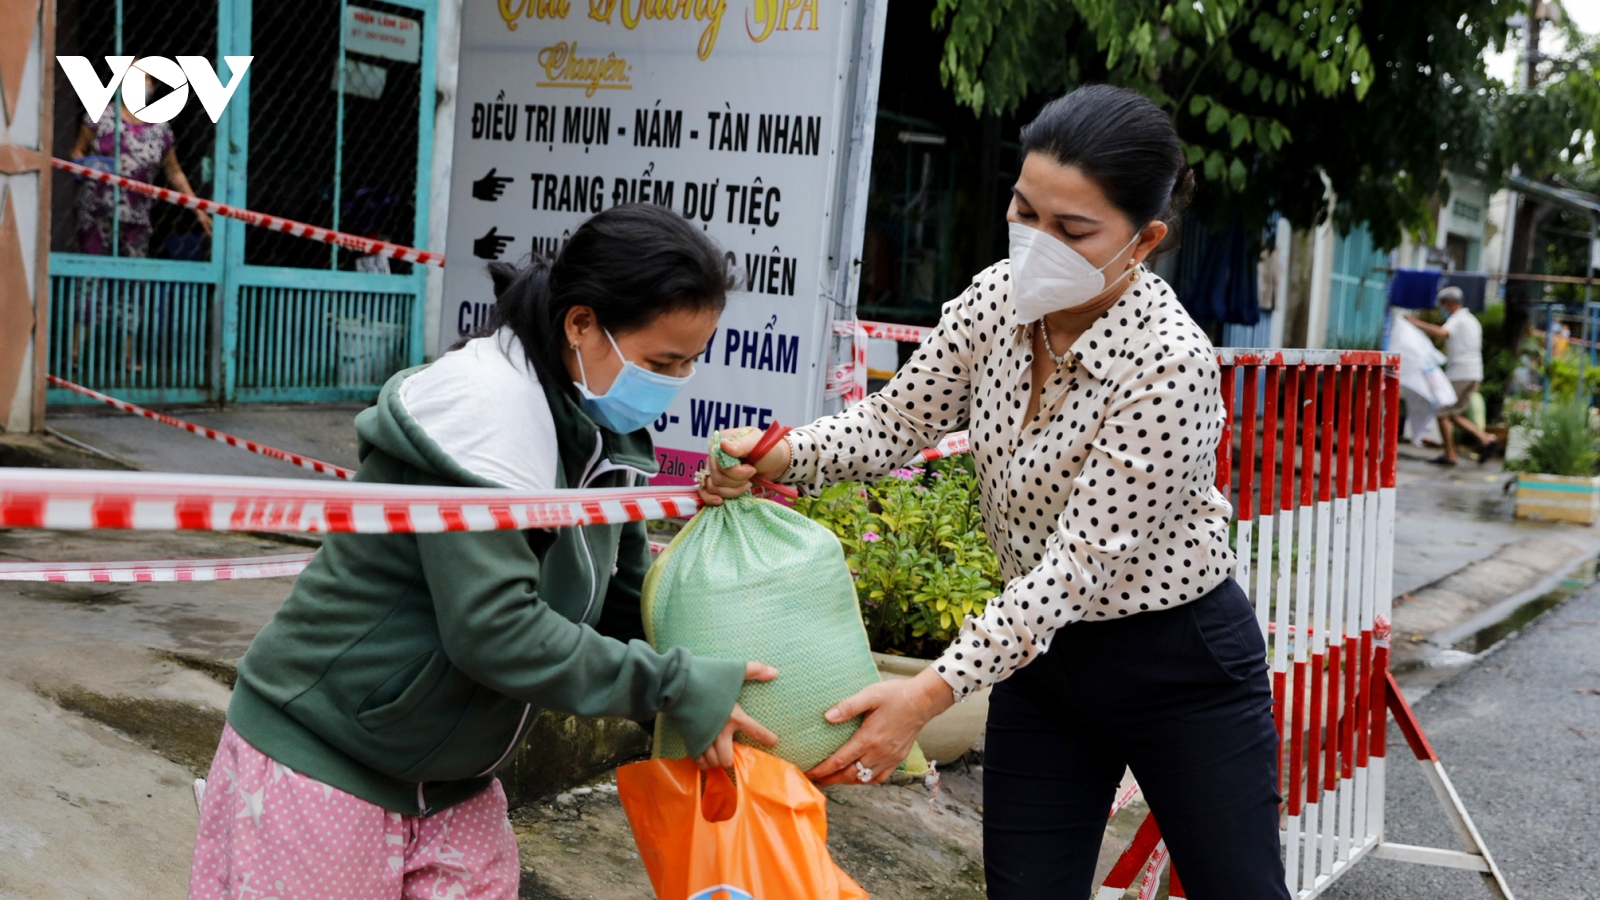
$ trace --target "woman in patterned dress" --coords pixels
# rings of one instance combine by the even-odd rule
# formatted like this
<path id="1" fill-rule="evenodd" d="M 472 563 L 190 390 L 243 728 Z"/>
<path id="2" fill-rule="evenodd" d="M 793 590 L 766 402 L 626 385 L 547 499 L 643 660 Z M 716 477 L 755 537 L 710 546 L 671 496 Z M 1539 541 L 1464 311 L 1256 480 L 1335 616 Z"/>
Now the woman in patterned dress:
<path id="1" fill-rule="evenodd" d="M 139 120 L 125 104 L 118 102 L 118 116 L 101 115 L 98 123 L 85 115 L 71 154 L 73 161 L 86 165 L 85 158 L 98 158 L 110 172 L 112 160 L 118 162 L 114 173 L 138 181 L 152 184 L 161 173 L 171 187 L 186 194 L 195 193 L 174 151 L 175 137 L 170 122 L 148 123 Z M 116 255 L 143 258 L 149 255 L 151 197 L 131 191 L 117 191 L 111 186 L 94 180 L 79 183 L 75 205 L 79 252 L 96 255 L 112 255 L 113 225 L 119 229 Z M 213 227 L 209 213 L 193 210 L 203 233 L 209 236 Z M 153 79 L 146 76 L 146 97 L 152 94 Z M 120 202 L 113 199 L 120 192 Z"/>

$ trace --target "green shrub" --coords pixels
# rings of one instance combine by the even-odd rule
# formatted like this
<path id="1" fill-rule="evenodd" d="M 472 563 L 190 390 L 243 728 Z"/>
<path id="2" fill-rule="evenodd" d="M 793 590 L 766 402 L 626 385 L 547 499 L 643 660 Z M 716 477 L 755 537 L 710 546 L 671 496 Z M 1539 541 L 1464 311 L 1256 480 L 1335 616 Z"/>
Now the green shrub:
<path id="1" fill-rule="evenodd" d="M 875 484 L 841 483 L 828 487 L 818 497 L 798 499 L 794 508 L 838 535 L 856 581 L 858 600 L 873 651 L 925 658 L 936 656 L 958 633 L 966 615 L 981 615 L 988 601 L 1003 588 L 996 557 L 982 530 L 978 484 L 969 459 L 941 460 L 927 470 L 906 467 Z"/>
<path id="2" fill-rule="evenodd" d="M 1524 458 L 1507 462 L 1507 468 L 1534 473 L 1567 476 L 1594 476 L 1600 466 L 1600 433 L 1591 422 L 1587 398 L 1569 397 L 1551 401 L 1549 406 L 1534 416 L 1531 424 L 1532 438 Z"/>

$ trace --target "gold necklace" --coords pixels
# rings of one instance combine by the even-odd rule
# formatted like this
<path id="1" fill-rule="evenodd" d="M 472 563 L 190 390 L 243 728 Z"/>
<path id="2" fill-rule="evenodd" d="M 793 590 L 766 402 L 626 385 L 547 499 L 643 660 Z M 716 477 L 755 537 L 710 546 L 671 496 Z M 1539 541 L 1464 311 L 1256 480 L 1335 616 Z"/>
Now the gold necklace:
<path id="1" fill-rule="evenodd" d="M 1041 318 L 1039 322 L 1041 334 L 1047 354 L 1058 366 L 1066 365 L 1069 373 L 1075 371 L 1077 364 L 1077 357 L 1070 351 L 1062 355 L 1057 355 L 1051 345 L 1047 320 Z"/>

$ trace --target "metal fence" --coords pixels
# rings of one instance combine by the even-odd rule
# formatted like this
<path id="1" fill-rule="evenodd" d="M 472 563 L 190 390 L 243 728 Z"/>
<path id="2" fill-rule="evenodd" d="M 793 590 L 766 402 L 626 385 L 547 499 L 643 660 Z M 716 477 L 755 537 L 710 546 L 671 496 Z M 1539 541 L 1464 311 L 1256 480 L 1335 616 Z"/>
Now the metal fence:
<path id="1" fill-rule="evenodd" d="M 251 56 L 249 72 L 216 124 L 193 97 L 170 123 L 143 123 L 117 97 L 93 124 L 66 78 L 58 78 L 53 153 L 140 180 L 333 229 L 418 246 L 426 243 L 434 100 L 432 16 L 435 0 L 262 2 L 255 0 L 63 0 L 58 5 L 57 54 L 88 57 L 103 84 L 111 77 L 104 56 L 199 56 L 210 59 L 224 85 L 232 74 L 223 56 Z M 425 277 L 420 267 L 219 219 L 206 224 L 193 212 L 58 173 L 53 196 L 49 370 L 68 380 L 144 403 L 232 400 L 310 401 L 370 398 L 393 371 L 421 361 Z M 361 30 L 377 20 L 405 40 L 383 44 L 362 38 Z M 84 402 L 71 392 L 51 390 L 50 403 Z M 173 90 L 157 81 L 146 100 L 158 102 Z"/>
<path id="2" fill-rule="evenodd" d="M 1285 866 L 1290 893 L 1303 900 L 1316 896 L 1384 842 L 1384 686 L 1387 680 L 1399 398 L 1397 357 L 1372 351 L 1220 350 L 1228 433 L 1218 453 L 1217 485 L 1235 504 L 1236 579 L 1251 597 L 1268 647 L 1279 748 Z M 1168 860 L 1156 823 L 1147 819 L 1096 897 L 1118 897 L 1142 877 L 1150 894 Z"/>

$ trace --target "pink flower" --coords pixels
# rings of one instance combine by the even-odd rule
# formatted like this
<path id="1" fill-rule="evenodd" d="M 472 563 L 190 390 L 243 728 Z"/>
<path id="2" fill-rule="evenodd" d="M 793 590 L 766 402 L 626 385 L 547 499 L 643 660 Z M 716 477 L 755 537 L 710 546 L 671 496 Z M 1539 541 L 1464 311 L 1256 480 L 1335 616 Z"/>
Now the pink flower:
<path id="1" fill-rule="evenodd" d="M 920 477 L 922 473 L 921 470 L 913 467 L 907 467 L 893 470 L 890 474 L 894 477 L 906 480 L 910 480 Z"/>
<path id="2" fill-rule="evenodd" d="M 867 531 L 862 534 L 861 539 L 866 542 L 877 542 L 881 540 L 881 535 L 873 531 Z"/>

